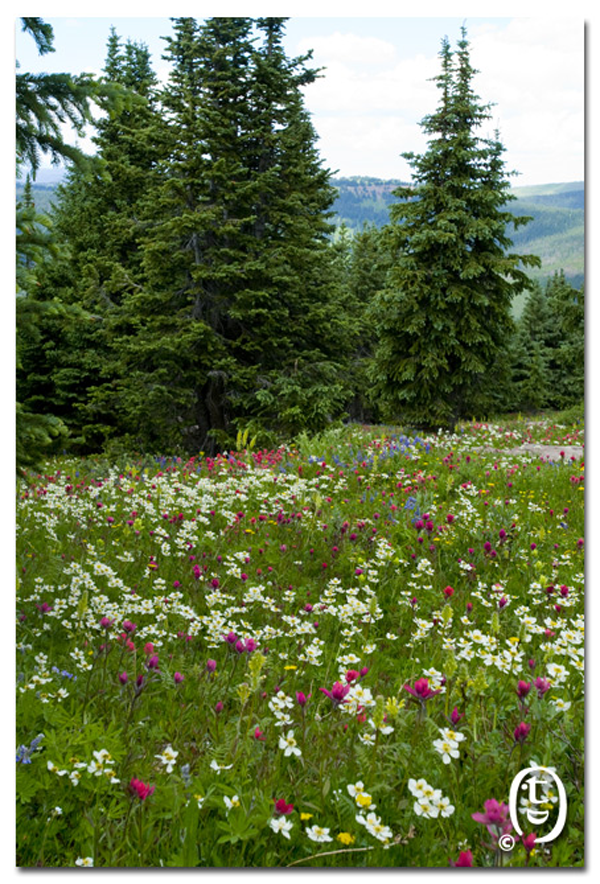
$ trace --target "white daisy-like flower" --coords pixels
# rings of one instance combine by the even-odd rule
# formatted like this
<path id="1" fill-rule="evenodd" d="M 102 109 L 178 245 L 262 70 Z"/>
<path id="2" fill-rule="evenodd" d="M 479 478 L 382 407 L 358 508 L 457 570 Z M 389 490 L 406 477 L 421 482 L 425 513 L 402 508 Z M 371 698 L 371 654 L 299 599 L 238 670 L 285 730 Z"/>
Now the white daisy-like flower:
<path id="1" fill-rule="evenodd" d="M 450 728 L 439 728 L 439 731 L 442 737 L 442 739 L 458 746 L 458 744 L 466 739 L 465 735 L 459 732 L 455 731 Z"/>
<path id="2" fill-rule="evenodd" d="M 166 772 L 171 773 L 175 765 L 177 757 L 179 753 L 177 750 L 173 750 L 170 744 L 163 750 L 163 753 L 155 755 L 166 767 Z"/>
<path id="3" fill-rule="evenodd" d="M 408 786 L 409 790 L 414 796 L 418 798 L 425 797 L 425 790 L 431 788 L 427 782 L 423 777 L 418 780 L 413 779 L 415 778 L 410 778 L 408 782 Z"/>
<path id="4" fill-rule="evenodd" d="M 433 742 L 434 748 L 442 755 L 442 759 L 445 764 L 449 764 L 451 762 L 451 758 L 459 758 L 459 753 L 457 744 L 449 741 L 440 739 Z"/>
<path id="5" fill-rule="evenodd" d="M 428 818 L 437 818 L 440 812 L 439 807 L 435 804 L 427 799 L 422 799 L 419 801 L 415 801 L 413 807 L 414 811 L 418 816 L 422 816 Z"/>
<path id="6" fill-rule="evenodd" d="M 75 865 L 82 867 L 94 867 L 94 861 L 92 857 L 78 857 L 75 861 Z"/>
<path id="7" fill-rule="evenodd" d="M 234 795 L 231 799 L 225 795 L 223 799 L 228 813 L 231 809 L 240 807 L 241 803 L 238 795 Z"/>
<path id="8" fill-rule="evenodd" d="M 213 759 L 210 764 L 210 768 L 219 773 L 224 770 L 229 770 L 233 768 L 233 764 L 227 765 L 220 765 L 217 761 Z"/>
<path id="9" fill-rule="evenodd" d="M 550 702 L 557 710 L 565 712 L 569 710 L 571 706 L 571 701 L 565 701 L 560 698 L 552 698 Z"/>
<path id="10" fill-rule="evenodd" d="M 450 804 L 450 799 L 444 796 L 432 802 L 438 809 L 442 817 L 448 817 L 452 815 L 455 811 L 455 807 Z"/>
<path id="11" fill-rule="evenodd" d="M 368 814 L 366 818 L 360 814 L 356 816 L 356 821 L 365 826 L 368 832 L 379 840 L 383 842 L 390 840 L 393 834 L 390 828 L 382 824 L 381 820 L 376 814 L 372 812 Z"/>
<path id="12" fill-rule="evenodd" d="M 273 817 L 269 822 L 270 828 L 276 833 L 281 833 L 285 838 L 290 839 L 290 831 L 294 824 L 291 821 L 287 820 L 285 816 L 280 816 L 278 817 Z"/>
<path id="13" fill-rule="evenodd" d="M 315 842 L 330 842 L 334 839 L 329 835 L 330 829 L 321 827 L 317 825 L 313 825 L 311 828 L 307 827 L 305 830 L 308 837 Z"/>
<path id="14" fill-rule="evenodd" d="M 105 766 L 114 764 L 114 760 L 106 748 L 92 752 L 94 757 L 87 767 L 88 772 L 98 776 L 105 772 Z"/>
<path id="15" fill-rule="evenodd" d="M 300 757 L 302 753 L 294 737 L 294 731 L 289 729 L 287 737 L 281 736 L 279 740 L 279 748 L 284 750 L 284 756 L 289 756 L 293 754 Z"/>

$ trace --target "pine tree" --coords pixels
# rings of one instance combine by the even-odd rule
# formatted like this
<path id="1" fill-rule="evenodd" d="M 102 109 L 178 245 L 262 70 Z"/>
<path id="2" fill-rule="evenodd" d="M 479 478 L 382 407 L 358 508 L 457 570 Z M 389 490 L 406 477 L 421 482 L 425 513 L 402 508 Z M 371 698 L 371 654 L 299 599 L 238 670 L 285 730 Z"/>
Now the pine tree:
<path id="1" fill-rule="evenodd" d="M 393 192 L 402 201 L 391 206 L 390 243 L 393 261 L 383 292 L 377 296 L 371 313 L 379 341 L 371 371 L 375 388 L 390 415 L 419 425 L 453 427 L 458 418 L 484 413 L 491 407 L 490 391 L 508 380 L 495 372 L 499 354 L 506 348 L 512 325 L 510 310 L 512 297 L 530 284 L 520 265 L 538 266 L 537 258 L 506 253 L 511 244 L 506 234 L 507 223 L 524 224 L 530 219 L 514 216 L 503 208 L 511 198 L 498 136 L 485 140 L 477 135 L 479 127 L 490 116 L 489 105 L 482 104 L 471 84 L 476 73 L 471 66 L 465 28 L 454 54 L 447 39 L 442 40 L 440 75 L 436 79 L 441 96 L 437 111 L 423 120 L 421 126 L 430 139 L 424 155 L 404 154 L 413 168 L 413 183 Z"/>

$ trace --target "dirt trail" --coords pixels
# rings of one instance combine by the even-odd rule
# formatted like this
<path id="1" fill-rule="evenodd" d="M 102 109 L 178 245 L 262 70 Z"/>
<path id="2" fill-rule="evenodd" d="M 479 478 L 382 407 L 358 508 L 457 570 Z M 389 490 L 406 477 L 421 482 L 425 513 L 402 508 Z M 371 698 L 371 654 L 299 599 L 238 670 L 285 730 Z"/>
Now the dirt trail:
<path id="1" fill-rule="evenodd" d="M 529 454 L 540 457 L 546 460 L 559 462 L 563 459 L 568 461 L 573 457 L 577 460 L 583 459 L 585 449 L 581 446 L 555 445 L 550 445 L 539 443 L 524 443 L 516 447 L 508 449 L 483 448 L 478 450 L 489 452 L 496 452 L 500 455 L 510 455 Z M 561 458 L 561 452 L 563 452 L 563 456 Z"/>

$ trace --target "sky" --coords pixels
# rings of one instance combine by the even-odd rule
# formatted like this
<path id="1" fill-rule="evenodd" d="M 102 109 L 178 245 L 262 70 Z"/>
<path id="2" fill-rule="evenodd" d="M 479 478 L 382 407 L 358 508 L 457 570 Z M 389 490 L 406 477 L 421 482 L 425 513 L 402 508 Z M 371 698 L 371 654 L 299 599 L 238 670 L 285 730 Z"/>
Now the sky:
<path id="1" fill-rule="evenodd" d="M 318 146 L 325 166 L 340 175 L 408 179 L 411 170 L 401 155 L 405 151 L 423 152 L 427 143 L 418 122 L 437 107 L 438 90 L 431 80 L 439 71 L 440 40 L 446 35 L 454 47 L 464 21 L 471 45 L 471 62 L 479 72 L 472 85 L 484 103 L 494 103 L 484 136 L 498 129 L 504 146 L 507 170 L 520 173 L 511 180 L 514 186 L 584 180 L 584 17 L 561 18 L 537 14 L 530 17 L 388 17 L 346 17 L 292 16 L 287 24 L 286 49 L 291 56 L 313 49 L 315 65 L 324 69 L 320 78 L 305 89 L 305 100 L 319 138 Z M 101 73 L 110 25 L 114 25 L 119 36 L 148 44 L 156 72 L 163 83 L 168 81 L 169 63 L 161 58 L 165 46 L 161 37 L 173 33 L 169 18 L 111 16 L 103 18 L 47 15 L 42 17 L 53 26 L 55 53 L 39 57 L 33 40 L 16 29 L 16 55 L 23 71 L 59 71 Z"/>

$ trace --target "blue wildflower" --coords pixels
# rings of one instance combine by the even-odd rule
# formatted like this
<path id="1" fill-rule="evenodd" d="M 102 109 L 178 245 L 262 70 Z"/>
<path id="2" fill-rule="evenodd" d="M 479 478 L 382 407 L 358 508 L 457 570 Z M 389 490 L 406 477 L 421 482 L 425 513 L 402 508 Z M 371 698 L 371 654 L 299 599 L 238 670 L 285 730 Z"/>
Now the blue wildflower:
<path id="1" fill-rule="evenodd" d="M 17 750 L 16 759 L 16 763 L 31 764 L 31 756 L 38 747 L 45 735 L 41 733 L 31 741 L 30 746 L 20 745 Z"/>

